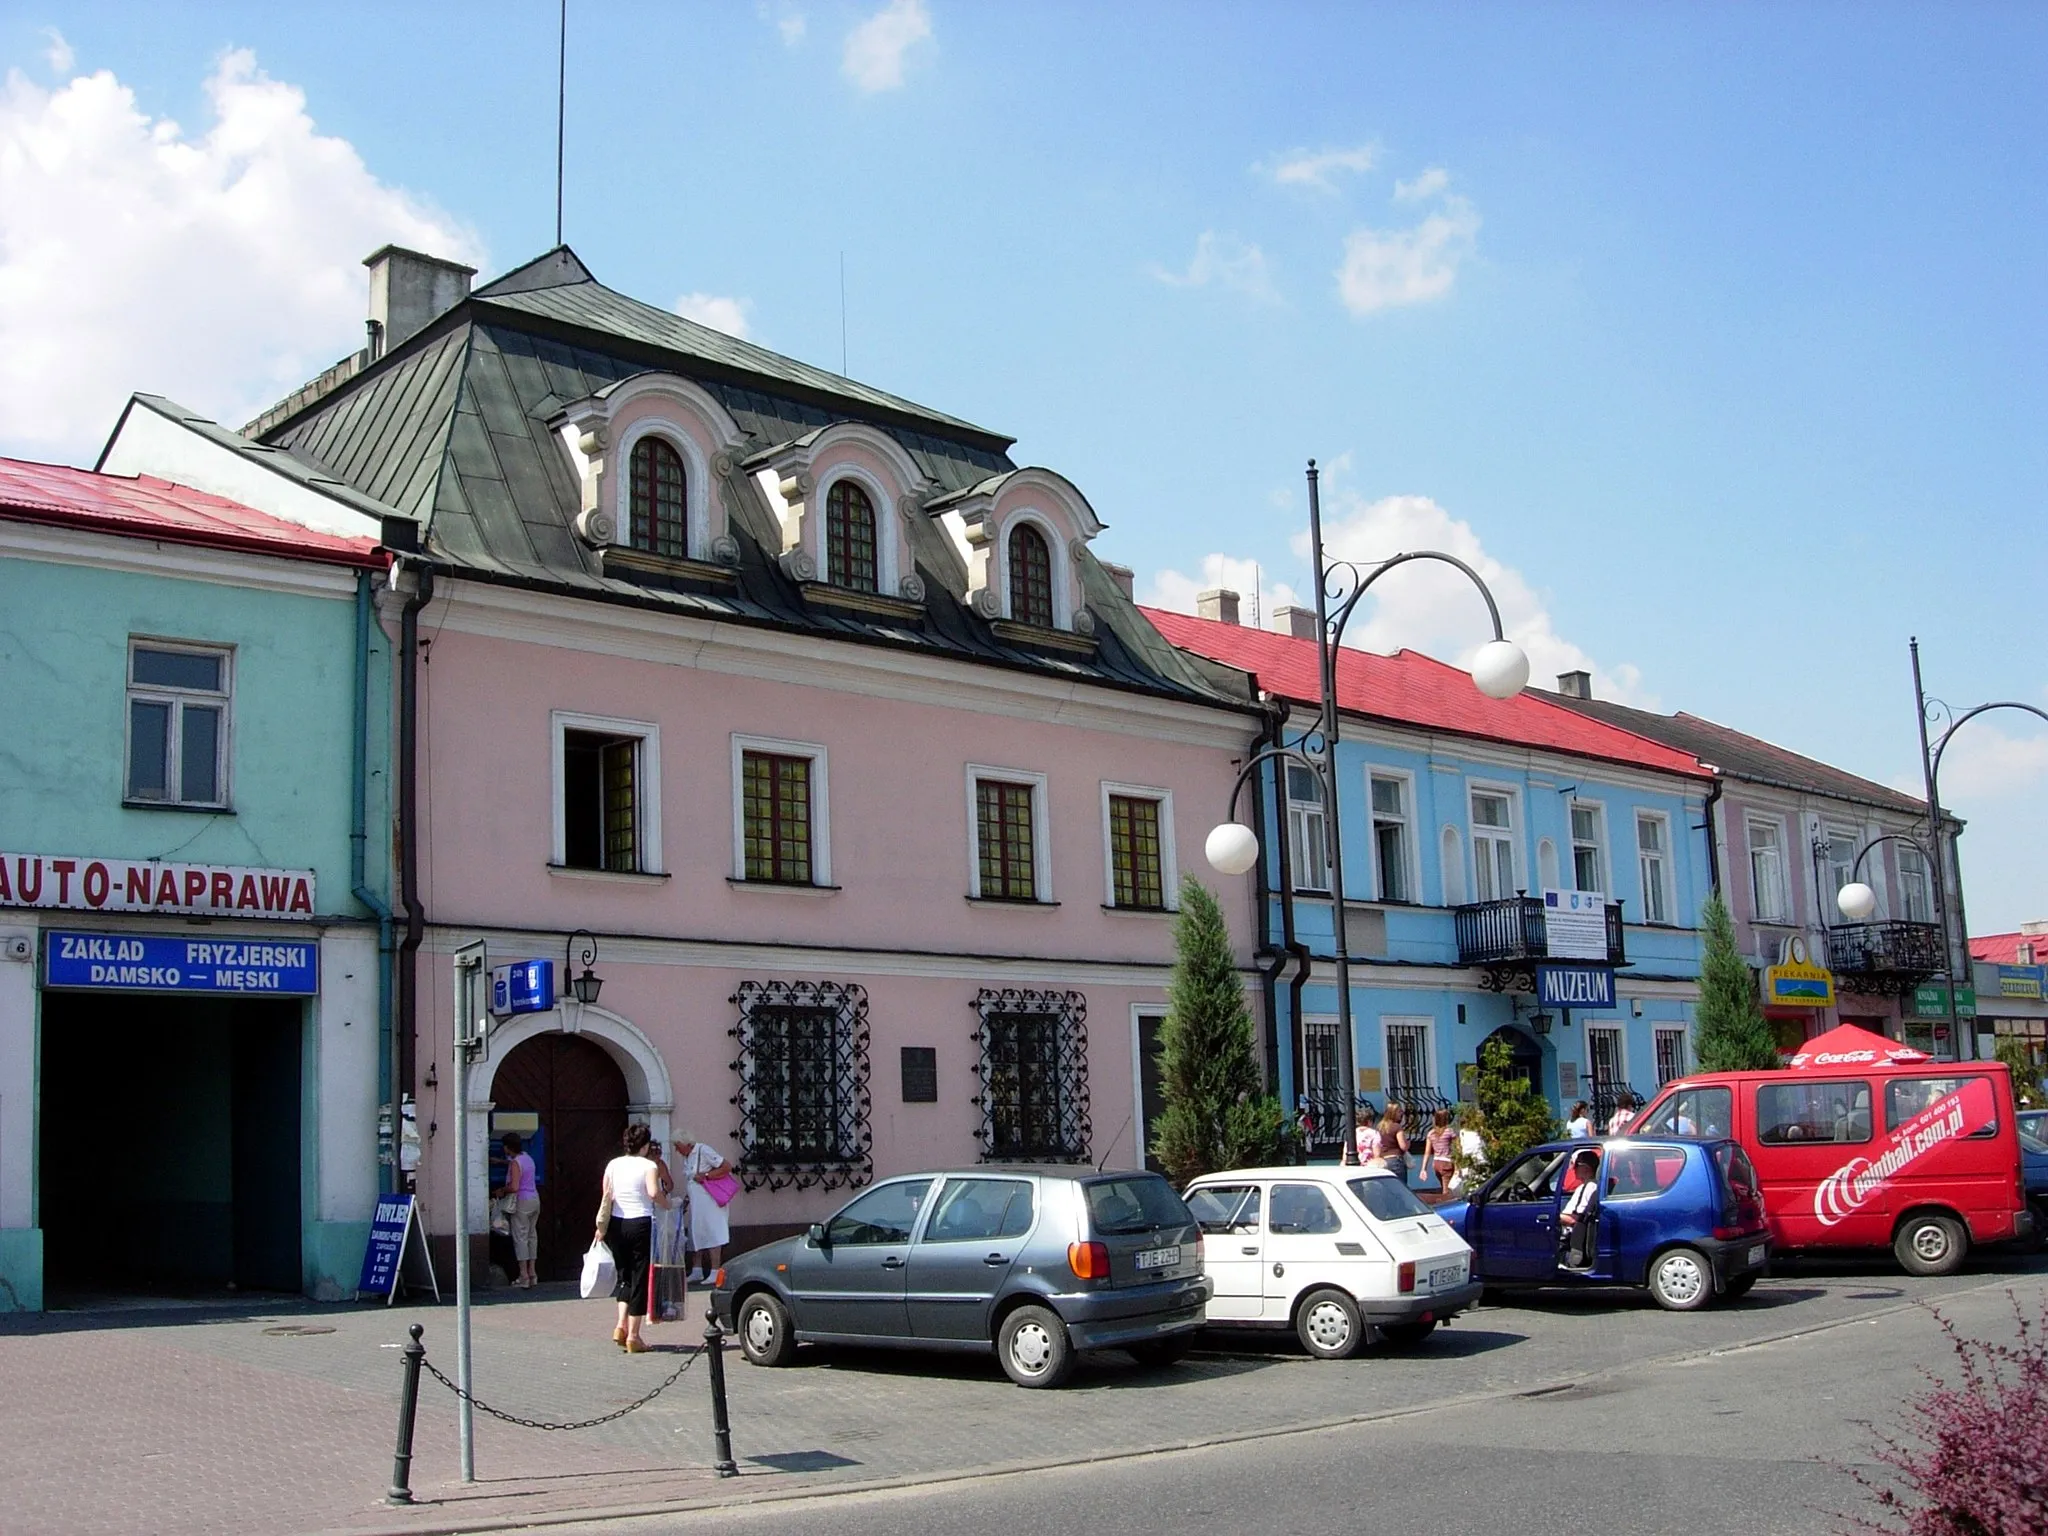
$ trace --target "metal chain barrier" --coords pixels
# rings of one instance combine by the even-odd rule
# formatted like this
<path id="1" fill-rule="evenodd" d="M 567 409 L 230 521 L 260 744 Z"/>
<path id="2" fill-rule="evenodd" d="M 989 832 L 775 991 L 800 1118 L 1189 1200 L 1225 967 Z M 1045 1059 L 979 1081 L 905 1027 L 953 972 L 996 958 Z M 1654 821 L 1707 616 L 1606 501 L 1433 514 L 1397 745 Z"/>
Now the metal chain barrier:
<path id="1" fill-rule="evenodd" d="M 550 1432 L 583 1430 L 612 1422 L 645 1406 L 659 1396 L 692 1368 L 707 1350 L 701 1346 L 666 1379 L 636 1401 L 601 1416 L 569 1423 L 553 1423 L 511 1414 L 484 1402 L 473 1394 L 465 1394 L 460 1386 L 422 1356 L 419 1364 L 427 1373 L 461 1399 L 466 1397 L 474 1408 L 501 1421 L 521 1427 Z"/>

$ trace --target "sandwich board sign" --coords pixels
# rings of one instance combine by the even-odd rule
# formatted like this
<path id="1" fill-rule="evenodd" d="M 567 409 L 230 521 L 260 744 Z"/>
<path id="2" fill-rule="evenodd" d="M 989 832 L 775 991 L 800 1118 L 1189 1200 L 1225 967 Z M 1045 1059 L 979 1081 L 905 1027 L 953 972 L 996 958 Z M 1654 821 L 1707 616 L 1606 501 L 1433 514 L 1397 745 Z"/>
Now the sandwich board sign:
<path id="1" fill-rule="evenodd" d="M 377 1201 L 356 1296 L 383 1294 L 389 1306 L 402 1284 L 431 1290 L 437 1303 L 440 1297 L 415 1197 L 408 1193 L 382 1194 Z"/>

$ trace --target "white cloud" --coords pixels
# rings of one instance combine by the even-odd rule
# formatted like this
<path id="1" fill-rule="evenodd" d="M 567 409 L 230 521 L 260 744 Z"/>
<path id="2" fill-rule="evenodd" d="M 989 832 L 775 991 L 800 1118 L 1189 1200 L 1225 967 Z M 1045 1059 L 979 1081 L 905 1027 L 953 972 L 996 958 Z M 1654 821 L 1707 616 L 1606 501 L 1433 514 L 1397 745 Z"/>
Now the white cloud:
<path id="1" fill-rule="evenodd" d="M 1207 230 L 1198 239 L 1194 255 L 1184 271 L 1175 271 L 1155 265 L 1147 269 L 1154 279 L 1175 287 L 1210 287 L 1239 292 L 1261 303 L 1278 302 L 1279 295 L 1271 280 L 1268 261 L 1259 246 Z"/>
<path id="2" fill-rule="evenodd" d="M 1952 808 L 1956 798 L 2006 796 L 2037 789 L 2048 781 L 2048 731 L 2037 730 L 2030 734 L 2010 734 L 1993 718 L 1978 719 L 1956 735 L 1942 759 L 1941 800 Z M 1907 792 L 1924 795 L 1924 786 L 1915 781 Z M 2007 717 L 2026 728 L 2018 712 L 2005 712 Z"/>
<path id="3" fill-rule="evenodd" d="M 74 50 L 58 29 L 52 26 L 41 29 L 46 42 L 44 57 L 52 74 L 60 76 L 69 74 L 76 62 Z"/>
<path id="4" fill-rule="evenodd" d="M 845 40 L 841 70 L 863 92 L 873 93 L 900 88 L 905 81 L 906 57 L 912 48 L 932 37 L 931 21 L 924 0 L 890 0 L 884 8 L 855 26 Z"/>
<path id="5" fill-rule="evenodd" d="M 756 9 L 760 18 L 773 24 L 785 46 L 795 47 L 803 41 L 807 33 L 807 16 L 787 3 L 770 4 L 770 0 L 759 0 Z"/>
<path id="6" fill-rule="evenodd" d="M 1325 192 L 1336 192 L 1336 179 L 1341 173 L 1361 174 L 1371 169 L 1376 162 L 1377 149 L 1370 144 L 1344 149 L 1334 149 L 1318 151 L 1296 150 L 1261 167 L 1277 183 L 1283 185 L 1309 186 Z"/>
<path id="7" fill-rule="evenodd" d="M 1445 191 L 1450 181 L 1448 172 L 1439 166 L 1425 170 L 1421 175 L 1412 180 L 1400 180 L 1395 183 L 1394 196 L 1397 201 L 1424 201 Z"/>
<path id="8" fill-rule="evenodd" d="M 132 91 L 104 69 L 48 91 L 11 72 L 0 86 L 0 336 L 0 443 L 8 451 L 77 458 L 95 453 L 131 390 L 160 392 L 237 425 L 362 343 L 368 291 L 361 258 L 387 242 L 479 263 L 479 241 L 450 217 L 374 176 L 348 141 L 318 134 L 299 88 L 264 76 L 251 53 L 226 53 L 205 86 L 212 121 L 197 135 L 140 109 Z"/>
<path id="9" fill-rule="evenodd" d="M 1200 577 L 1191 577 L 1173 569 L 1163 569 L 1154 576 L 1141 600 L 1153 607 L 1193 614 L 1199 592 L 1220 588 L 1237 591 L 1243 599 L 1239 622 L 1251 627 L 1254 623 L 1253 596 L 1257 595 L 1258 628 L 1275 628 L 1273 617 L 1279 607 L 1305 601 L 1288 583 L 1271 581 L 1253 560 L 1211 553 L 1203 558 Z"/>
<path id="10" fill-rule="evenodd" d="M 1460 264 L 1471 254 L 1481 220 L 1472 205 L 1463 197 L 1447 196 L 1440 209 L 1412 228 L 1393 230 L 1356 229 L 1345 240 L 1343 261 L 1336 274 L 1339 296 L 1350 313 L 1363 316 L 1384 309 L 1428 302 L 1441 298 L 1452 289 Z"/>
<path id="11" fill-rule="evenodd" d="M 673 307 L 679 315 L 740 339 L 747 339 L 750 333 L 749 316 L 752 306 L 751 300 L 693 292 L 680 296 Z"/>

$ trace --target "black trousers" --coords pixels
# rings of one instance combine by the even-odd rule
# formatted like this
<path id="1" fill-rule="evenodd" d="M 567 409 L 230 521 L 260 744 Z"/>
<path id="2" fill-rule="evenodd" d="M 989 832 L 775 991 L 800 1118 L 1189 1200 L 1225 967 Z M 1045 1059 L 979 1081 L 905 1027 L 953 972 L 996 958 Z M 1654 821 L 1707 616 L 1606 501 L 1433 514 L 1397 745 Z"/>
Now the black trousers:
<path id="1" fill-rule="evenodd" d="M 614 1215 L 609 1222 L 606 1240 L 613 1253 L 617 1275 L 613 1298 L 625 1302 L 629 1316 L 645 1316 L 648 1307 L 651 1236 L 651 1219 L 646 1217 L 624 1218 Z"/>
<path id="2" fill-rule="evenodd" d="M 1561 1230 L 1558 1263 L 1566 1269 L 1589 1269 L 1593 1266 L 1598 1220 L 1597 1212 L 1588 1212 L 1581 1215 L 1573 1225 Z"/>

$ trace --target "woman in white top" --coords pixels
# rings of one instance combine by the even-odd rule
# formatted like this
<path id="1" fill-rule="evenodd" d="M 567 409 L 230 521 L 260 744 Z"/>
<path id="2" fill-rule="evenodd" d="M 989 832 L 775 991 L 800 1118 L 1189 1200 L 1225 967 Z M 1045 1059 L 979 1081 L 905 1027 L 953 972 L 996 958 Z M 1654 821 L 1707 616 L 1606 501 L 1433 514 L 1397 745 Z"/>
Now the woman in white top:
<path id="1" fill-rule="evenodd" d="M 690 1247 L 693 1252 L 693 1264 L 687 1278 L 689 1283 L 700 1283 L 715 1274 L 722 1260 L 723 1248 L 729 1240 L 728 1212 L 704 1187 L 707 1182 L 731 1172 L 723 1158 L 707 1144 L 686 1138 L 671 1143 L 680 1160 L 678 1170 L 686 1188 Z"/>
<path id="2" fill-rule="evenodd" d="M 641 1332 L 649 1301 L 649 1270 L 652 1218 L 655 1208 L 667 1209 L 671 1202 L 664 1190 L 660 1167 L 646 1154 L 652 1137 L 646 1124 L 628 1124 L 623 1139 L 624 1154 L 611 1160 L 605 1169 L 598 1239 L 607 1242 L 614 1256 L 617 1278 L 613 1294 L 619 1305 L 613 1340 L 630 1353 L 646 1352 Z"/>

